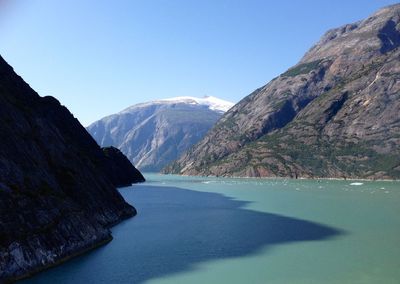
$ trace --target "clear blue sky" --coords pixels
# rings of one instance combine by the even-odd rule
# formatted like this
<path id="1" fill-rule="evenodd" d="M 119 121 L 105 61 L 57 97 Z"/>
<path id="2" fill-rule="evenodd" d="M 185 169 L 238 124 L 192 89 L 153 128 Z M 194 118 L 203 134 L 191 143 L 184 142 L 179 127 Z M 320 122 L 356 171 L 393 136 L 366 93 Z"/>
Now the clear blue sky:
<path id="1" fill-rule="evenodd" d="M 365 18 L 379 8 L 397 2 L 382 0 L 295 0 L 289 1 L 245 0 L 80 0 L 0 0 L 0 53 L 29 84 L 41 95 L 52 95 L 59 99 L 85 126 L 102 117 L 116 112 L 136 103 L 161 98 L 186 95 L 195 96 L 211 95 L 236 102 L 295 64 L 301 57 L 319 38 L 328 29 Z"/>

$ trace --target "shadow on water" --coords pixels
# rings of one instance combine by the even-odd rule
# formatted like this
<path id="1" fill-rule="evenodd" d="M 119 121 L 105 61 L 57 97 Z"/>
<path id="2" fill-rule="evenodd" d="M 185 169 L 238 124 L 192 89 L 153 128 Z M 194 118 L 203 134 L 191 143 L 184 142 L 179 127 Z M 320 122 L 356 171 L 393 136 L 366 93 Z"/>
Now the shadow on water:
<path id="1" fill-rule="evenodd" d="M 121 191 L 126 199 L 137 207 L 139 215 L 113 228 L 114 239 L 110 244 L 55 268 L 40 274 L 23 282 L 31 283 L 141 283 L 147 280 L 196 269 L 196 264 L 212 260 L 253 255 L 262 250 L 267 250 L 273 246 L 293 242 L 325 240 L 344 233 L 342 231 L 316 223 L 274 214 L 258 212 L 242 208 L 248 203 L 229 198 L 221 194 L 200 192 L 172 187 L 143 186 L 138 189 Z"/>

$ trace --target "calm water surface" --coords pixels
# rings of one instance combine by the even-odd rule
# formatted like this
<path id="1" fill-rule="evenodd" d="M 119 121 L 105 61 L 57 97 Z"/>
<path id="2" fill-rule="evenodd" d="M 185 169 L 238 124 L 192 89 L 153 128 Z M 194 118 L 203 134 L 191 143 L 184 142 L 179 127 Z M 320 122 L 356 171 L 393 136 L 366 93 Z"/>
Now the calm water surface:
<path id="1" fill-rule="evenodd" d="M 146 183 L 120 190 L 128 202 L 135 205 L 139 214 L 112 229 L 114 240 L 109 244 L 34 277 L 23 283 L 203 283 L 388 283 L 400 283 L 400 182 L 335 181 L 234 179 L 167 176 L 148 174 Z"/>

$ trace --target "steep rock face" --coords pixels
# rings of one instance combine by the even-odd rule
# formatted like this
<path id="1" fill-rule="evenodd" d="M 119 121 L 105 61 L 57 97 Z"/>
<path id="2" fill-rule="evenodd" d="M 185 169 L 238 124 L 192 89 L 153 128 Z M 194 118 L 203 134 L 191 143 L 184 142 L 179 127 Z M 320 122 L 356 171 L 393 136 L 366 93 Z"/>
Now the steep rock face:
<path id="1" fill-rule="evenodd" d="M 328 31 L 316 45 L 309 50 L 298 64 L 245 98 L 227 112 L 203 140 L 174 163 L 166 168 L 164 172 L 194 175 L 318 177 L 387 178 L 400 178 L 400 121 L 399 117 L 400 105 L 400 61 L 400 5 L 394 5 L 380 10 L 365 20 Z"/>
<path id="2" fill-rule="evenodd" d="M 57 100 L 51 97 L 39 97 L 13 70 L 0 56 L 0 131 L 1 135 L 0 158 L 0 282 L 9 281 L 45 268 L 110 240 L 111 236 L 108 226 L 134 215 L 136 211 L 133 207 L 127 204 L 109 179 L 106 171 L 108 159 L 93 139 L 65 107 L 61 106 Z"/>
<path id="3" fill-rule="evenodd" d="M 189 97 L 180 97 L 169 99 L 156 101 L 134 105 L 121 112 L 102 119 L 90 125 L 87 130 L 101 146 L 114 146 L 120 149 L 130 160 L 135 165 L 142 171 L 148 171 L 157 172 L 169 163 L 176 159 L 181 154 L 200 140 L 222 115 L 222 114 L 234 104 L 212 97 L 199 98 Z"/>
<path id="4" fill-rule="evenodd" d="M 105 172 L 107 172 L 109 180 L 117 187 L 128 186 L 135 182 L 143 182 L 146 180 L 141 173 L 135 168 L 124 154 L 118 149 L 114 147 L 103 147 L 102 150 L 108 161 L 105 165 Z"/>

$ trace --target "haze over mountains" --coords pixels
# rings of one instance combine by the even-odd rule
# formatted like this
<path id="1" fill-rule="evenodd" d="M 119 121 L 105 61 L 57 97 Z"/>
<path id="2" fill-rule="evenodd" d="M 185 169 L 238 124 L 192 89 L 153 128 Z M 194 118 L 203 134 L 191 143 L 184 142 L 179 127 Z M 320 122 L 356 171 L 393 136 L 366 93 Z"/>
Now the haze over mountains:
<path id="1" fill-rule="evenodd" d="M 243 176 L 268 177 L 275 176 L 294 177 L 374 178 L 400 178 L 400 40 L 400 3 L 382 9 L 364 20 L 328 31 L 317 44 L 312 47 L 296 65 L 277 77 L 242 100 L 227 112 L 199 143 L 167 168 L 164 172 L 191 175 Z"/>
<path id="2" fill-rule="evenodd" d="M 206 133 L 229 108 L 233 106 L 233 103 L 209 96 L 199 98 L 189 97 L 179 97 L 153 101 L 134 105 L 122 111 L 99 120 L 87 127 L 88 131 L 101 146 L 114 146 L 118 148 L 142 171 L 158 172 L 169 163 L 178 158 L 181 154 L 203 138 Z"/>

